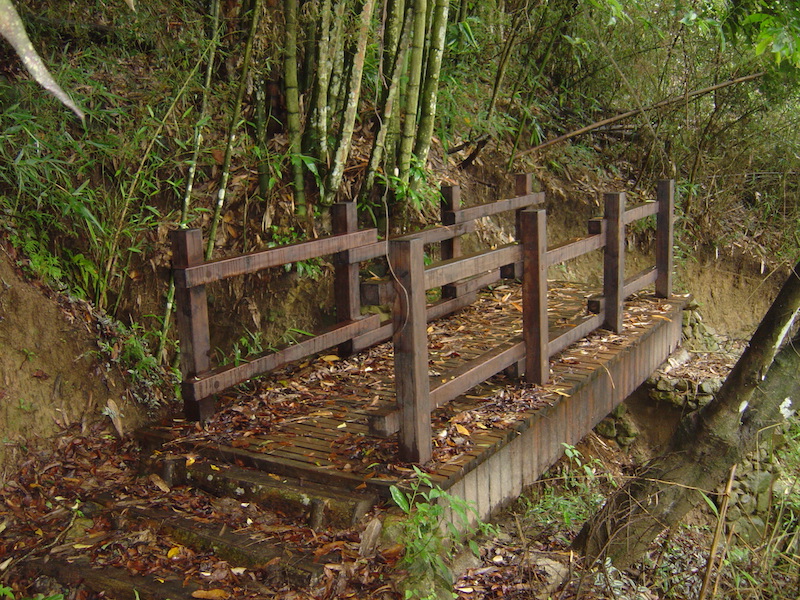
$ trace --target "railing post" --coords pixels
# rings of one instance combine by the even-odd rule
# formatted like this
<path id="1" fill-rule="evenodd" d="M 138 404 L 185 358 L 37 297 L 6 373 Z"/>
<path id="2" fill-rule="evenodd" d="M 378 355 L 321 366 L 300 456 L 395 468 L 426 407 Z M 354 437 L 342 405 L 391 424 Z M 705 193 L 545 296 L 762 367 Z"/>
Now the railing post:
<path id="1" fill-rule="evenodd" d="M 606 236 L 606 242 L 604 254 L 604 270 L 603 293 L 605 305 L 605 320 L 603 326 L 611 331 L 620 332 L 623 327 L 623 307 L 625 230 L 624 225 L 625 193 L 606 193 L 604 197 L 605 204 Z"/>
<path id="2" fill-rule="evenodd" d="M 529 173 L 515 175 L 515 195 L 519 197 L 528 195 L 532 193 L 533 176 Z M 517 279 L 523 277 L 522 272 L 523 266 L 520 264 L 512 264 L 501 267 L 501 277 L 508 279 Z M 520 221 L 521 215 L 521 210 L 517 210 L 515 216 L 515 230 L 516 240 L 521 240 L 521 225 Z"/>
<path id="3" fill-rule="evenodd" d="M 674 220 L 674 180 L 659 180 L 657 190 L 657 197 L 659 204 L 657 216 L 656 247 L 656 261 L 657 277 L 655 285 L 656 296 L 663 298 L 669 298 L 672 293 Z"/>
<path id="4" fill-rule="evenodd" d="M 189 379 L 210 369 L 210 339 L 207 300 L 205 286 L 197 286 L 188 288 L 177 286 L 176 291 L 176 320 L 179 338 L 182 380 L 182 392 L 185 416 L 188 420 L 205 421 L 214 414 L 214 401 L 211 397 L 199 399 L 195 398 L 193 387 L 187 383 Z M 204 263 L 202 231 L 198 229 L 180 229 L 172 232 L 173 269 L 178 270 Z"/>
<path id="5" fill-rule="evenodd" d="M 542 209 L 527 209 L 520 212 L 520 224 L 523 249 L 523 281 L 522 294 L 523 316 L 523 336 L 525 347 L 525 378 L 528 383 L 545 384 L 549 377 L 549 359 L 548 346 L 549 338 L 547 308 L 547 262 L 546 211 Z"/>
<path id="6" fill-rule="evenodd" d="M 461 206 L 461 191 L 458 185 L 451 186 L 443 186 L 441 190 L 442 197 L 441 204 L 441 220 L 443 225 L 456 225 L 456 212 L 460 210 Z M 441 242 L 441 260 L 447 260 L 461 255 L 461 242 L 460 237 L 456 237 Z M 457 286 L 449 285 L 442 286 L 442 299 L 451 299 L 457 297 Z"/>
<path id="7" fill-rule="evenodd" d="M 335 254 L 334 259 L 334 292 L 337 318 L 339 322 L 357 320 L 360 316 L 361 303 L 360 296 L 359 264 L 350 264 L 348 250 Z M 355 202 L 343 202 L 334 204 L 331 208 L 333 234 L 343 234 L 357 231 L 357 207 Z M 351 354 L 353 349 L 352 340 L 339 345 L 338 352 L 344 356 Z"/>
<path id="8" fill-rule="evenodd" d="M 393 336 L 395 380 L 397 402 L 400 413 L 400 456 L 402 460 L 422 464 L 430 460 L 432 454 L 430 392 L 428 368 L 428 351 L 427 347 L 425 278 L 423 257 L 424 247 L 422 239 L 395 239 L 389 241 L 389 255 L 396 278 L 396 292 L 393 310 L 394 332 Z"/>

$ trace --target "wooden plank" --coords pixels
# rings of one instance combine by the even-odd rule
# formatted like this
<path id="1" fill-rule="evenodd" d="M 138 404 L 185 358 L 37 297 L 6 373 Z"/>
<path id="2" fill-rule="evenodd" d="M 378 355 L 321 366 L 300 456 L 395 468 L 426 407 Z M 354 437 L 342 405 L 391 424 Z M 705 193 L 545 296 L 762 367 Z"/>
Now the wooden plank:
<path id="1" fill-rule="evenodd" d="M 547 352 L 550 357 L 560 352 L 577 341 L 585 337 L 590 333 L 601 326 L 604 318 L 600 315 L 594 315 L 576 326 L 572 329 L 549 341 L 547 345 Z"/>
<path id="2" fill-rule="evenodd" d="M 478 205 L 460 210 L 457 215 L 457 222 L 461 223 L 474 220 L 508 211 L 521 209 L 544 203 L 544 192 L 537 192 L 524 195 L 509 199 Z"/>
<path id="3" fill-rule="evenodd" d="M 389 278 L 383 278 L 379 279 L 372 279 L 360 282 L 360 291 L 361 303 L 364 305 L 387 305 L 392 303 L 394 298 L 394 286 L 393 281 Z"/>
<path id="4" fill-rule="evenodd" d="M 186 418 L 190 420 L 205 421 L 214 414 L 214 400 L 195 396 L 191 387 L 186 385 L 186 381 L 199 373 L 207 371 L 210 367 L 210 339 L 207 300 L 205 285 L 189 289 L 176 287 L 176 320 L 181 349 L 182 396 L 184 401 L 184 411 Z M 186 269 L 204 262 L 202 232 L 198 229 L 188 230 L 180 229 L 172 232 L 173 265 L 175 278 Z"/>
<path id="5" fill-rule="evenodd" d="M 548 319 L 547 308 L 548 304 L 546 246 L 546 215 L 544 210 L 539 210 L 526 210 L 521 213 L 521 231 L 523 250 L 523 262 L 524 266 L 522 295 L 523 313 L 523 334 L 525 349 L 525 379 L 530 383 L 544 384 L 549 377 L 548 330 Z"/>
<path id="6" fill-rule="evenodd" d="M 381 323 L 380 327 L 361 335 L 357 336 L 353 339 L 353 351 L 358 352 L 380 343 L 384 342 L 391 339 L 393 332 L 393 326 L 392 322 Z"/>
<path id="7" fill-rule="evenodd" d="M 331 236 L 319 239 L 246 254 L 241 256 L 222 259 L 187 268 L 176 273 L 176 287 L 193 287 L 239 275 L 254 273 L 264 269 L 281 266 L 286 264 L 337 253 L 355 247 L 377 242 L 377 230 L 371 229 L 356 232 Z"/>
<path id="8" fill-rule="evenodd" d="M 398 407 L 400 411 L 400 442 L 399 447 L 401 459 L 421 464 L 430 460 L 432 451 L 431 426 L 425 296 L 425 277 L 423 261 L 423 243 L 421 239 L 390 240 L 390 257 L 397 279 L 398 291 L 393 312 L 394 333 L 393 338 L 395 383 Z"/>
<path id="9" fill-rule="evenodd" d="M 606 193 L 604 197 L 605 203 L 605 216 L 607 232 L 607 239 L 604 256 L 603 294 L 605 299 L 605 315 L 604 326 L 614 332 L 621 332 L 623 325 L 622 302 L 624 298 L 623 292 L 624 280 L 624 254 L 625 234 L 623 222 L 623 214 L 625 203 L 625 193 Z"/>
<path id="10" fill-rule="evenodd" d="M 650 201 L 638 205 L 626 210 L 623 217 L 623 221 L 626 225 L 649 216 L 657 214 L 659 207 L 658 202 Z"/>
<path id="11" fill-rule="evenodd" d="M 657 297 L 667 298 L 671 297 L 673 272 L 674 207 L 675 199 L 674 180 L 662 180 L 658 182 L 657 193 L 659 208 L 657 219 L 656 246 L 656 266 L 658 274 L 655 284 Z"/>
<path id="12" fill-rule="evenodd" d="M 480 290 L 495 283 L 501 279 L 499 269 L 495 269 L 486 273 L 469 278 L 457 281 L 451 284 L 457 290 L 457 295 L 466 294 Z"/>
<path id="13" fill-rule="evenodd" d="M 451 400 L 521 359 L 524 355 L 524 344 L 520 341 L 506 343 L 491 350 L 453 370 L 434 378 L 437 383 L 431 385 L 430 395 L 432 408 L 438 407 Z"/>
<path id="14" fill-rule="evenodd" d="M 361 282 L 362 296 L 363 304 L 372 304 L 381 305 L 390 304 L 394 299 L 394 284 L 389 278 L 379 280 Z M 473 293 L 496 282 L 500 279 L 499 268 L 492 271 L 458 281 L 443 287 L 453 287 L 456 296 Z M 471 302 L 453 304 L 451 309 L 431 309 L 437 305 L 435 304 L 428 308 L 428 321 L 434 320 L 461 308 L 473 302 L 474 298 Z"/>
<path id="15" fill-rule="evenodd" d="M 236 366 L 229 365 L 204 373 L 185 382 L 190 387 L 195 398 L 204 398 L 258 375 L 337 345 L 349 339 L 365 333 L 379 326 L 380 318 L 376 315 L 371 315 L 355 321 L 341 323 L 327 329 L 312 338 L 279 351 L 260 356 L 247 363 Z"/>
<path id="16" fill-rule="evenodd" d="M 522 247 L 514 242 L 500 247 L 494 250 L 488 250 L 437 263 L 428 267 L 425 271 L 424 283 L 425 289 L 440 287 L 449 283 L 491 271 L 507 264 L 522 260 Z"/>
<path id="17" fill-rule="evenodd" d="M 552 266 L 583 255 L 587 253 L 604 247 L 606 239 L 604 234 L 597 234 L 586 237 L 575 239 L 556 246 L 546 252 L 546 260 L 547 266 Z"/>

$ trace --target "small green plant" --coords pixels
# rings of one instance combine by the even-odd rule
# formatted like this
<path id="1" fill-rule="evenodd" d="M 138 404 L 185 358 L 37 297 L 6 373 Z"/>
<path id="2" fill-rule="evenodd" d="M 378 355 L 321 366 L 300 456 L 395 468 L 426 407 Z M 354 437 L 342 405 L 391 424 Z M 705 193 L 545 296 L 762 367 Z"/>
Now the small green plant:
<path id="1" fill-rule="evenodd" d="M 405 548 L 402 564 L 409 572 L 404 594 L 405 599 L 432 600 L 446 596 L 457 597 L 452 591 L 452 577 L 448 563 L 466 542 L 471 550 L 477 555 L 479 551 L 477 544 L 472 537 L 478 533 L 491 534 L 495 533 L 494 526 L 481 521 L 474 506 L 465 500 L 451 495 L 432 483 L 431 477 L 414 465 L 415 479 L 409 483 L 410 490 L 405 491 L 396 486 L 390 487 L 393 500 L 406 516 L 401 525 L 401 541 Z M 456 520 L 455 524 L 447 518 L 448 506 Z"/>
<path id="2" fill-rule="evenodd" d="M 224 355 L 224 353 L 218 349 L 217 351 L 220 363 L 224 365 L 231 364 L 238 366 L 248 361 L 249 357 L 262 354 L 266 351 L 272 349 L 269 345 L 265 343 L 262 332 L 258 331 L 253 332 L 245 327 L 245 334 L 240 336 L 238 340 L 234 342 L 230 356 Z"/>
<path id="3" fill-rule="evenodd" d="M 527 500 L 526 513 L 541 525 L 557 528 L 564 526 L 569 529 L 574 525 L 581 524 L 594 513 L 604 500 L 603 485 L 615 486 L 615 482 L 609 474 L 602 475 L 604 466 L 598 459 L 586 460 L 578 449 L 568 444 L 563 444 L 566 458 L 560 469 L 558 477 L 545 479 L 546 484 L 539 485 L 539 492 L 531 499 Z"/>
<path id="4" fill-rule="evenodd" d="M 56 594 L 45 597 L 45 596 L 41 594 L 37 594 L 34 598 L 20 598 L 17 600 L 64 600 L 63 594 Z M 0 597 L 4 597 L 10 600 L 15 600 L 16 597 L 13 592 L 12 588 L 8 587 L 9 586 L 0 585 Z"/>
<path id="5" fill-rule="evenodd" d="M 299 277 L 311 279 L 317 282 L 321 277 L 324 270 L 324 263 L 318 258 L 313 258 L 295 263 L 288 263 L 284 265 L 284 269 L 287 273 L 294 267 Z M 268 247 L 271 248 L 288 245 L 300 242 L 304 240 L 306 236 L 302 231 L 296 231 L 293 227 L 283 228 L 276 225 L 271 225 L 270 230 L 272 241 L 268 243 Z"/>

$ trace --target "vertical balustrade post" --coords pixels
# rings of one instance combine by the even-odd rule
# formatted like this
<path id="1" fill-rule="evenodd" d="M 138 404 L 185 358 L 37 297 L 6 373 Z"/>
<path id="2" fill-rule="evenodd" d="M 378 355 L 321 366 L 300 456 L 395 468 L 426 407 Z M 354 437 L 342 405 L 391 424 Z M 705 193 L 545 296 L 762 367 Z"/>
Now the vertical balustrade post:
<path id="1" fill-rule="evenodd" d="M 442 195 L 441 205 L 441 220 L 443 225 L 452 225 L 456 224 L 457 212 L 461 207 L 461 194 L 460 186 L 455 185 L 453 186 L 443 186 L 441 191 Z M 461 242 L 460 236 L 452 239 L 441 241 L 441 260 L 448 260 L 461 255 Z M 442 299 L 451 299 L 457 297 L 457 287 L 449 284 L 442 287 Z"/>
<path id="2" fill-rule="evenodd" d="M 604 197 L 605 204 L 606 240 L 604 255 L 604 271 L 603 292 L 605 304 L 605 316 L 604 327 L 615 332 L 620 332 L 623 327 L 623 307 L 625 231 L 624 227 L 625 193 L 606 193 Z"/>
<path id="3" fill-rule="evenodd" d="M 193 387 L 186 382 L 193 377 L 210 369 L 210 338 L 207 301 L 205 285 L 188 288 L 176 286 L 176 320 L 180 344 L 181 373 L 183 381 L 182 388 L 185 415 L 188 420 L 205 421 L 214 414 L 214 401 L 212 397 L 199 399 L 194 396 Z M 176 271 L 204 263 L 202 232 L 198 229 L 187 230 L 181 229 L 172 232 L 173 267 Z"/>
<path id="4" fill-rule="evenodd" d="M 547 311 L 547 264 L 546 211 L 542 209 L 527 209 L 520 212 L 520 225 L 523 248 L 523 282 L 522 287 L 523 323 L 523 336 L 525 347 L 525 377 L 528 383 L 545 384 L 549 377 L 549 358 L 548 347 L 549 337 Z"/>
<path id="5" fill-rule="evenodd" d="M 334 292 L 337 318 L 339 322 L 357 320 L 361 315 L 359 265 L 350 263 L 349 256 L 349 251 L 338 252 L 334 257 Z M 357 207 L 355 202 L 343 202 L 334 204 L 331 208 L 333 234 L 339 234 L 352 233 L 357 231 Z M 353 346 L 352 339 L 340 345 L 338 349 L 340 355 L 345 356 L 352 354 Z"/>
<path id="6" fill-rule="evenodd" d="M 393 240 L 389 241 L 389 256 L 397 279 L 395 283 L 396 290 L 394 306 L 392 311 L 394 332 L 393 336 L 396 397 L 400 414 L 400 455 L 403 460 L 421 464 L 430 460 L 432 452 L 430 390 L 428 363 L 425 283 L 424 278 L 424 245 L 421 239 L 406 239 Z"/>
<path id="7" fill-rule="evenodd" d="M 674 180 L 659 180 L 657 190 L 657 197 L 659 204 L 657 216 L 656 249 L 656 259 L 657 277 L 655 285 L 656 296 L 663 298 L 669 298 L 672 293 L 673 259 L 674 217 L 674 205 L 675 199 Z"/>

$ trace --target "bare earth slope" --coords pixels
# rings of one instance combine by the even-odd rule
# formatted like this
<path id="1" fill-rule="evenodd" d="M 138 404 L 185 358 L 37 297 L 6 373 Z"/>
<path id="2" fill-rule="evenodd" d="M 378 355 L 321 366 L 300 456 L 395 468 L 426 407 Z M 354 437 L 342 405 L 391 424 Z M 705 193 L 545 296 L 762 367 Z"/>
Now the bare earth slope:
<path id="1" fill-rule="evenodd" d="M 0 440 L 0 484 L 10 475 L 29 449 L 45 442 L 71 423 L 82 422 L 84 427 L 102 417 L 101 411 L 111 399 L 124 408 L 125 386 L 117 373 L 101 364 L 98 349 L 98 334 L 84 302 L 76 301 L 62 305 L 46 294 L 44 288 L 24 280 L 8 247 L 3 244 L 0 248 Z"/>

